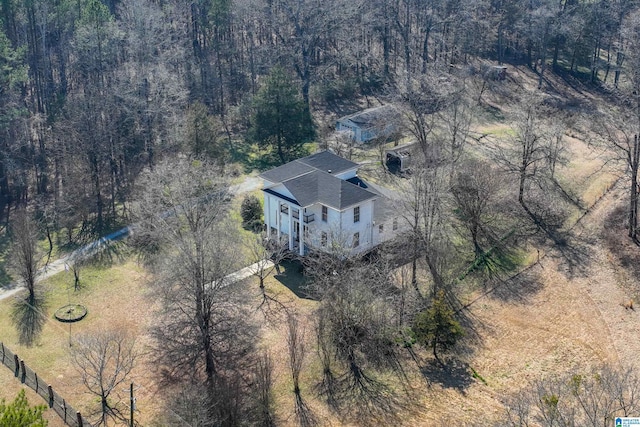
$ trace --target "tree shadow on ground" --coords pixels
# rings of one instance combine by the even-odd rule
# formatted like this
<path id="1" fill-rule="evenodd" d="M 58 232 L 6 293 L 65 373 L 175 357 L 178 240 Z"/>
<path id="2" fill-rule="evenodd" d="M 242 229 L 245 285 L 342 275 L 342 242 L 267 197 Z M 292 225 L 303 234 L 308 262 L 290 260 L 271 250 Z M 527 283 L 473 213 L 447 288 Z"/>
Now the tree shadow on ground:
<path id="1" fill-rule="evenodd" d="M 462 394 L 466 394 L 466 390 L 473 382 L 472 372 L 468 364 L 456 359 L 448 359 L 442 364 L 434 359 L 423 365 L 420 369 L 422 374 L 429 384 L 435 383 L 440 385 L 445 388 L 454 389 Z"/>
<path id="2" fill-rule="evenodd" d="M 326 398 L 326 402 L 330 409 L 343 419 L 344 423 L 353 423 L 363 426 L 398 425 L 401 421 L 399 415 L 418 409 L 417 402 L 406 382 L 406 378 L 401 378 L 402 387 L 391 387 L 369 371 L 365 371 L 353 363 L 347 371 L 337 376 L 331 371 L 325 371 L 322 382 L 317 385 L 317 390 L 320 395 Z"/>
<path id="3" fill-rule="evenodd" d="M 591 261 L 592 251 L 590 247 L 589 239 L 585 239 L 570 232 L 564 234 L 564 239 L 554 246 L 550 255 L 554 257 L 558 257 L 562 260 L 561 267 L 561 271 L 570 279 L 578 277 L 586 277 Z"/>
<path id="4" fill-rule="evenodd" d="M 566 66 L 562 66 L 559 64 L 552 72 L 561 79 L 565 84 L 567 86 L 580 95 L 597 93 L 605 97 L 610 98 L 612 97 L 612 91 L 608 89 L 606 85 L 602 85 L 599 81 L 591 82 L 591 77 L 590 73 L 576 70 L 571 70 Z M 591 109 L 594 107 L 588 102 L 583 102 L 584 108 L 587 109 Z"/>
<path id="5" fill-rule="evenodd" d="M 111 241 L 107 240 L 102 242 L 93 254 L 89 253 L 87 256 L 86 262 L 101 268 L 109 268 L 116 263 L 120 263 L 124 261 L 129 253 L 127 244 L 122 241 Z"/>
<path id="6" fill-rule="evenodd" d="M 320 424 L 316 416 L 312 410 L 307 404 L 299 392 L 295 394 L 295 412 L 298 423 L 301 427 L 311 427 Z"/>
<path id="7" fill-rule="evenodd" d="M 285 260 L 280 263 L 280 273 L 274 275 L 274 278 L 294 293 L 299 298 L 312 299 L 306 289 L 308 281 L 303 272 L 303 267 L 300 261 L 296 260 Z"/>
<path id="8" fill-rule="evenodd" d="M 538 237 L 540 245 L 550 246 L 563 261 L 562 266 L 564 272 L 568 278 L 580 277 L 586 274 L 591 259 L 590 240 L 589 236 L 582 236 L 578 235 L 572 230 L 564 230 L 563 228 L 567 218 L 567 213 L 560 210 L 548 209 L 539 205 L 525 206 L 523 207 L 527 214 L 539 230 Z"/>
<path id="9" fill-rule="evenodd" d="M 507 279 L 500 279 L 493 288 L 489 291 L 491 296 L 496 299 L 506 302 L 512 302 L 524 303 L 532 296 L 539 292 L 544 287 L 539 278 L 539 272 L 536 265 L 531 267 Z"/>
<path id="10" fill-rule="evenodd" d="M 613 255 L 615 259 L 623 269 L 625 269 L 628 277 L 635 278 L 640 277 L 640 247 L 628 235 L 628 230 L 626 226 L 628 219 L 627 207 L 622 205 L 617 207 L 606 217 L 602 233 L 603 239 L 607 248 Z M 640 297 L 640 283 L 636 280 L 628 280 L 627 283 L 628 290 L 638 298 Z"/>
<path id="11" fill-rule="evenodd" d="M 47 310 L 48 306 L 44 295 L 36 293 L 35 297 L 31 298 L 27 295 L 22 295 L 16 299 L 12 309 L 12 322 L 17 329 L 19 341 L 20 344 L 29 347 L 33 345 L 40 335 L 47 319 Z"/>
<path id="12" fill-rule="evenodd" d="M 356 420 L 359 425 L 368 426 L 391 425 L 398 425 L 400 421 L 399 414 L 409 410 L 408 399 L 404 399 L 400 393 L 390 387 L 384 382 L 361 370 L 356 373 L 351 370 L 337 379 L 339 392 L 337 401 L 340 402 L 340 413 L 347 418 Z"/>

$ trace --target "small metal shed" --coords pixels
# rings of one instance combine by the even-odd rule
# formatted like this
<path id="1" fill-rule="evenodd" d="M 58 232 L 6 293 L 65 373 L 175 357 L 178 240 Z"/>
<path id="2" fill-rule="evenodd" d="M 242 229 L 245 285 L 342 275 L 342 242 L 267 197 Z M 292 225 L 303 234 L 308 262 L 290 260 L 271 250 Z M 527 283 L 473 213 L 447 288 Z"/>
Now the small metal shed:
<path id="1" fill-rule="evenodd" d="M 412 163 L 412 157 L 416 148 L 416 142 L 410 143 L 395 147 L 391 149 L 385 150 L 385 162 L 388 170 L 393 173 L 405 173 L 410 170 Z"/>

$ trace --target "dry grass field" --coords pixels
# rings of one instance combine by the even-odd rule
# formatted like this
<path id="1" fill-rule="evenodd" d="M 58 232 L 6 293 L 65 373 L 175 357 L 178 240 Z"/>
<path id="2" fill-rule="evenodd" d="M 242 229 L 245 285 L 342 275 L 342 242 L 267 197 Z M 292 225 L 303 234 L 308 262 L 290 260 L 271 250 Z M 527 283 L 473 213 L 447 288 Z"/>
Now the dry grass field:
<path id="1" fill-rule="evenodd" d="M 12 298 L 0 301 L 0 340 L 23 359 L 38 375 L 48 383 L 76 409 L 87 415 L 96 407 L 96 398 L 88 393 L 82 384 L 78 373 L 72 365 L 70 359 L 70 346 L 76 345 L 74 337 L 82 333 L 89 333 L 115 325 L 124 327 L 137 337 L 138 347 L 143 354 L 148 354 L 145 332 L 150 321 L 151 308 L 146 293 L 145 273 L 134 262 L 125 262 L 106 267 L 87 267 L 81 271 L 81 290 L 73 291 L 73 275 L 69 272 L 60 273 L 45 282 L 49 297 L 49 307 L 46 314 L 47 319 L 42 333 L 34 346 L 26 347 L 19 344 L 17 334 L 10 320 Z M 132 381 L 140 386 L 137 395 L 138 402 L 143 420 L 155 410 L 154 387 L 150 381 L 143 357 L 133 373 Z M 69 303 L 80 303 L 87 307 L 88 315 L 78 323 L 65 324 L 58 321 L 52 316 L 56 309 Z M 16 395 L 16 387 L 21 384 L 6 367 L 0 366 L 0 396 L 10 400 Z M 124 402 L 128 402 L 128 389 L 123 388 L 119 393 Z M 44 402 L 37 396 L 29 401 L 34 404 Z"/>
<path id="2" fill-rule="evenodd" d="M 583 255 L 579 265 L 572 266 L 564 255 L 549 248 L 539 263 L 527 269 L 518 277 L 487 295 L 476 294 L 468 295 L 470 316 L 475 320 L 476 335 L 473 350 L 459 357 L 456 364 L 441 372 L 431 364 L 428 354 L 418 355 L 428 374 L 423 376 L 417 363 L 406 357 L 407 388 L 411 397 L 392 419 L 400 425 L 444 425 L 444 421 L 454 419 L 462 425 L 476 421 L 478 417 L 495 418 L 501 415 L 500 399 L 540 375 L 556 375 L 571 370 L 583 371 L 602 362 L 617 364 L 637 363 L 639 322 L 636 312 L 624 309 L 621 303 L 630 297 L 619 285 L 621 273 L 610 253 L 598 242 L 608 213 L 619 201 L 621 188 L 616 187 L 573 229 L 574 245 Z M 85 272 L 85 287 L 77 293 L 58 292 L 51 306 L 64 305 L 69 300 L 84 303 L 89 309 L 89 317 L 72 326 L 71 336 L 116 322 L 122 323 L 138 331 L 139 343 L 145 345 L 144 330 L 152 321 L 150 301 L 147 297 L 144 273 L 132 261 L 105 269 L 92 269 Z M 0 304 L 0 334 L 5 342 L 67 399 L 85 413 L 96 401 L 86 393 L 68 360 L 69 332 L 65 326 L 49 318 L 41 339 L 33 349 L 19 346 L 8 316 L 10 300 Z M 260 306 L 262 299 L 255 278 L 250 278 L 243 283 L 255 309 L 250 315 L 262 324 L 261 348 L 268 350 L 274 361 L 276 416 L 280 425 L 296 425 L 291 378 L 287 366 L 284 314 L 276 307 Z M 356 410 L 337 413 L 330 411 L 315 387 L 320 378 L 321 368 L 315 351 L 313 326 L 308 320 L 305 324 L 308 353 L 302 380 L 302 394 L 320 425 L 363 425 Z M 136 415 L 143 425 L 153 418 L 161 403 L 152 373 L 143 359 L 134 373 L 139 411 Z M 307 319 L 317 303 L 299 297 L 271 276 L 266 283 L 268 293 L 297 312 L 302 319 Z M 0 395 L 10 398 L 16 394 L 21 384 L 4 367 L 0 376 Z M 62 290 L 72 282 L 62 272 L 51 281 L 51 286 Z M 390 376 L 386 381 L 394 387 L 400 387 L 398 379 Z M 39 398 L 31 392 L 30 402 L 39 402 Z M 473 379 L 471 368 L 484 380 Z M 54 414 L 51 426 L 60 425 Z M 398 391 L 398 395 L 406 396 L 405 391 Z"/>

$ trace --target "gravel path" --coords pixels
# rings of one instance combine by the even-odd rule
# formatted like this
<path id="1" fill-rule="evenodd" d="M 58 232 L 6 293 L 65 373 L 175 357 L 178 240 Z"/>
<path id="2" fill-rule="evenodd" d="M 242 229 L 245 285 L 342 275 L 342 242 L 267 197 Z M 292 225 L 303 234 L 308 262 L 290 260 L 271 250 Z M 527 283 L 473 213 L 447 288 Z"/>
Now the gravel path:
<path id="1" fill-rule="evenodd" d="M 42 268 L 38 280 L 44 280 L 67 269 L 74 259 L 89 256 L 99 251 L 111 242 L 119 240 L 127 237 L 133 225 L 130 225 L 90 243 L 55 261 Z M 262 184 L 262 180 L 258 177 L 254 176 L 247 176 L 242 182 L 231 186 L 228 190 L 233 194 L 238 195 L 254 191 L 261 188 Z M 0 287 L 0 300 L 12 297 L 23 289 L 23 285 L 22 281 L 17 281 Z M 252 275 L 245 269 L 243 274 Z M 249 270 L 252 266 L 247 267 Z"/>

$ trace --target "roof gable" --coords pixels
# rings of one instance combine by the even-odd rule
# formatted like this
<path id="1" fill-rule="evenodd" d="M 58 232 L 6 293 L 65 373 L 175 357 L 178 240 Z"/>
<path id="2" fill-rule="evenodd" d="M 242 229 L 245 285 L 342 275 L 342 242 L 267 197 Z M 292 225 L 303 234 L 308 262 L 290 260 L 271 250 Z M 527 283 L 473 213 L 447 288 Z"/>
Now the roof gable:
<path id="1" fill-rule="evenodd" d="M 359 167 L 358 163 L 353 162 L 336 155 L 329 151 L 323 151 L 318 153 L 299 159 L 290 162 L 260 174 L 259 176 L 264 179 L 273 183 L 283 182 L 317 170 L 337 174 Z"/>
<path id="2" fill-rule="evenodd" d="M 295 178 L 282 183 L 294 197 L 300 206 L 308 206 L 316 203 L 320 203 L 331 207 L 338 210 L 342 210 L 350 206 L 379 197 L 375 193 L 325 172 L 319 171 L 315 171 Z"/>
<path id="3" fill-rule="evenodd" d="M 259 176 L 274 184 L 282 184 L 294 198 L 290 200 L 286 194 L 282 195 L 270 185 L 264 190 L 271 194 L 278 195 L 287 200 L 304 207 L 317 203 L 326 205 L 338 210 L 342 210 L 350 206 L 379 197 L 375 192 L 356 182 L 346 181 L 334 175 L 358 168 L 358 164 L 336 155 L 329 151 L 324 151 L 299 159 L 265 172 Z"/>

